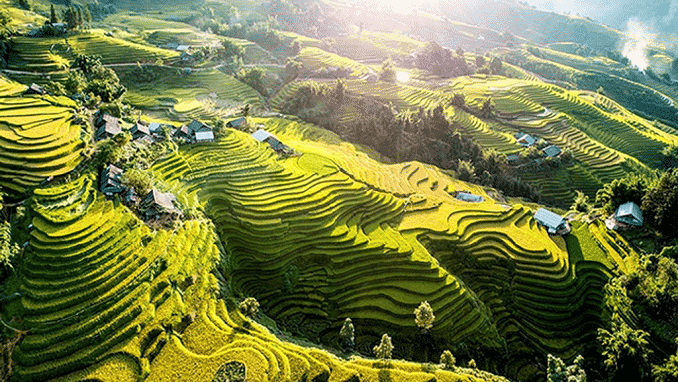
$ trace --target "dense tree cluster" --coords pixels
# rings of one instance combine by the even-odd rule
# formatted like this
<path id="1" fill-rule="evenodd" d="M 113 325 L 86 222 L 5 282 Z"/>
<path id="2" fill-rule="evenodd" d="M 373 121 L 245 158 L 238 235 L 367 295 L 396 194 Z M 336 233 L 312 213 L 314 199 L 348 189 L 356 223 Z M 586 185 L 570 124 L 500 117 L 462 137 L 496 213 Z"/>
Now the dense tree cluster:
<path id="1" fill-rule="evenodd" d="M 228 37 L 244 39 L 255 42 L 268 50 L 274 50 L 284 47 L 284 40 L 282 35 L 279 31 L 275 29 L 275 24 L 271 20 L 263 22 L 253 22 L 249 23 L 228 25 L 224 24 L 212 32 L 220 35 Z"/>
<path id="2" fill-rule="evenodd" d="M 297 0 L 293 1 L 283 0 L 272 0 L 264 6 L 268 14 L 279 22 L 281 28 L 317 38 L 322 38 L 344 32 L 347 24 L 333 13 L 326 9 L 327 5 L 315 0 Z"/>
<path id="3" fill-rule="evenodd" d="M 453 52 L 443 47 L 436 42 L 429 42 L 417 55 L 415 61 L 417 68 L 429 71 L 441 77 L 454 77 L 471 74 L 471 70 L 465 60 L 463 56 Z"/>
<path id="4" fill-rule="evenodd" d="M 264 82 L 264 80 L 266 73 L 264 69 L 260 67 L 252 67 L 248 68 L 243 68 L 235 75 L 239 80 L 250 86 L 264 96 L 267 96 L 268 94 L 267 88 Z"/>
<path id="5" fill-rule="evenodd" d="M 108 103 L 117 102 L 127 89 L 121 83 L 116 73 L 111 69 L 103 66 L 99 57 L 95 56 L 77 55 L 74 61 L 74 68 L 69 71 L 68 76 L 63 82 L 51 82 L 48 87 L 54 94 L 70 96 L 75 99 L 83 100 L 87 101 L 88 105 L 95 106 L 101 102 Z M 120 117 L 119 112 L 116 116 Z"/>
<path id="6" fill-rule="evenodd" d="M 608 327 L 600 329 L 598 338 L 602 347 L 603 361 L 609 372 L 610 380 L 661 381 L 675 381 L 678 376 L 678 344 L 676 340 L 678 333 L 678 265 L 669 255 L 675 257 L 676 247 L 666 249 L 660 254 L 643 255 L 636 259 L 633 265 L 633 271 L 625 275 L 619 275 L 611 279 L 605 289 L 605 305 L 611 316 Z"/>

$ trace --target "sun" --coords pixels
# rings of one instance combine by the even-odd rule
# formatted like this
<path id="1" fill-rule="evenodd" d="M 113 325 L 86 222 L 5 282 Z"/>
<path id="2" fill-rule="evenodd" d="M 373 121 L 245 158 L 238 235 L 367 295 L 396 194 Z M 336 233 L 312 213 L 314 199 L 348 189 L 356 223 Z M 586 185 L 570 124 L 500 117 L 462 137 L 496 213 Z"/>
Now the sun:
<path id="1" fill-rule="evenodd" d="M 400 71 L 396 73 L 396 78 L 398 82 L 405 83 L 409 81 L 410 77 L 409 73 L 402 71 Z"/>

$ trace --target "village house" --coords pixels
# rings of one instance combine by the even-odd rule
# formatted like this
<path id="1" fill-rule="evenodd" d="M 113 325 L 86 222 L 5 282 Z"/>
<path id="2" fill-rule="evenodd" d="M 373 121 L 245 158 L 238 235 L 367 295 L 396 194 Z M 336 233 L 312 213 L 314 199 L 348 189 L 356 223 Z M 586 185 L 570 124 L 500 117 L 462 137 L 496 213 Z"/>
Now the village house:
<path id="1" fill-rule="evenodd" d="M 196 143 L 201 143 L 210 142 L 214 141 L 214 135 L 212 131 L 207 131 L 203 132 L 196 132 L 195 135 L 195 139 Z"/>
<path id="2" fill-rule="evenodd" d="M 208 125 L 201 122 L 197 120 L 193 120 L 187 125 L 191 135 L 193 135 L 198 132 L 211 132 L 212 128 Z"/>
<path id="3" fill-rule="evenodd" d="M 187 142 L 187 143 L 192 141 L 192 137 L 189 129 L 187 125 L 182 125 L 175 130 L 173 134 L 173 138 L 174 138 L 181 141 Z"/>
<path id="4" fill-rule="evenodd" d="M 140 201 L 140 208 L 143 214 L 146 219 L 158 219 L 162 217 L 168 217 L 173 218 L 181 215 L 181 212 L 175 207 L 176 199 L 172 193 L 163 193 L 154 188 Z"/>
<path id="5" fill-rule="evenodd" d="M 524 134 L 518 137 L 517 136 L 516 142 L 522 146 L 525 147 L 530 147 L 536 143 L 536 139 L 530 135 L 528 134 Z"/>
<path id="6" fill-rule="evenodd" d="M 457 200 L 464 201 L 464 202 L 477 203 L 484 201 L 484 199 L 482 196 L 473 194 L 468 192 L 457 192 L 455 196 Z"/>
<path id="7" fill-rule="evenodd" d="M 258 129 L 254 134 L 253 132 L 252 137 L 262 143 L 266 143 L 275 151 L 279 154 L 284 155 L 290 155 L 293 151 L 292 149 L 284 144 L 275 136 L 269 132 L 262 129 Z"/>
<path id="8" fill-rule="evenodd" d="M 241 128 L 247 125 L 247 121 L 245 117 L 240 117 L 227 122 L 226 126 L 232 128 L 240 129 Z"/>
<path id="9" fill-rule="evenodd" d="M 549 234 L 555 234 L 562 235 L 570 232 L 571 229 L 564 218 L 557 214 L 553 213 L 553 212 L 543 208 L 539 208 L 534 215 L 535 220 L 541 225 L 545 227 Z"/>
<path id="10" fill-rule="evenodd" d="M 138 140 L 144 138 L 150 138 L 150 132 L 149 127 L 139 122 L 136 122 L 130 131 L 133 140 Z"/>
<path id="11" fill-rule="evenodd" d="M 104 139 L 111 138 L 116 135 L 122 131 L 119 125 L 118 119 L 108 114 L 98 112 L 95 119 L 96 135 L 96 140 L 100 140 Z"/>
<path id="12" fill-rule="evenodd" d="M 558 147 L 554 145 L 550 145 L 542 150 L 543 153 L 548 157 L 557 157 L 559 154 L 560 156 L 561 151 Z"/>
<path id="13" fill-rule="evenodd" d="M 644 220 L 642 212 L 637 204 L 633 202 L 627 202 L 619 206 L 613 215 L 606 219 L 605 224 L 608 229 L 617 230 L 623 230 L 635 227 L 642 227 L 644 223 Z"/>
<path id="14" fill-rule="evenodd" d="M 32 94 L 40 95 L 44 95 L 48 93 L 39 85 L 35 83 L 32 83 L 23 93 L 23 95 L 34 95 Z"/>
<path id="15" fill-rule="evenodd" d="M 99 184 L 99 189 L 102 193 L 108 197 L 112 197 L 113 195 L 118 194 L 123 192 L 125 188 L 122 184 L 121 179 L 123 172 L 123 170 L 113 165 L 109 165 L 103 169 L 100 175 Z"/>

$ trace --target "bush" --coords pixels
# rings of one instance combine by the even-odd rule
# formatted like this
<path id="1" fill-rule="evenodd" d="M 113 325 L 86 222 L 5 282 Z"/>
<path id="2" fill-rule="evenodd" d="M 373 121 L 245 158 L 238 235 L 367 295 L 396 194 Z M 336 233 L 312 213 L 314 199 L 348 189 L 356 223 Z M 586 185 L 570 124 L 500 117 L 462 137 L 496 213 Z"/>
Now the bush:
<path id="1" fill-rule="evenodd" d="M 440 359 L 440 363 L 442 364 L 444 369 L 449 370 L 453 370 L 456 363 L 456 360 L 450 350 L 445 350 L 441 355 Z"/>
<path id="2" fill-rule="evenodd" d="M 239 305 L 240 310 L 245 316 L 249 318 L 253 318 L 258 313 L 259 307 L 259 303 L 254 297 L 248 297 L 242 301 Z"/>

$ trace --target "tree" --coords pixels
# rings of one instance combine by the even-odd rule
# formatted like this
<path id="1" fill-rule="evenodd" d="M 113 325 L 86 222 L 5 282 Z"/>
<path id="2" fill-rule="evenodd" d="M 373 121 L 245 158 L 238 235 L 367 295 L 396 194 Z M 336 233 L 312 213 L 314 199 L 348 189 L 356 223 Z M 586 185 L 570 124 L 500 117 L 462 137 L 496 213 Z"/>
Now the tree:
<path id="1" fill-rule="evenodd" d="M 661 365 L 657 365 L 653 366 L 652 370 L 652 374 L 655 382 L 672 382 L 678 380 L 678 354 L 672 354 L 669 358 L 665 363 Z"/>
<path id="2" fill-rule="evenodd" d="M 392 60 L 389 58 L 382 63 L 381 68 L 380 79 L 385 80 L 383 81 L 394 82 L 396 79 L 396 73 L 394 65 Z"/>
<path id="3" fill-rule="evenodd" d="M 678 216 L 678 169 L 671 169 L 661 175 L 660 179 L 654 184 L 642 198 L 642 209 L 646 218 L 661 234 L 667 238 L 674 238 L 678 237 L 678 219 L 675 218 Z"/>
<path id="4" fill-rule="evenodd" d="M 490 70 L 492 74 L 497 75 L 501 74 L 502 72 L 502 60 L 497 57 L 495 57 L 491 60 L 490 65 Z"/>
<path id="5" fill-rule="evenodd" d="M 649 334 L 642 330 L 631 328 L 617 312 L 612 314 L 610 330 L 604 329 L 598 329 L 598 339 L 603 349 L 604 364 L 609 370 L 616 371 L 623 368 L 630 372 L 637 372 L 642 376 L 644 373 L 644 368 L 648 365 L 649 357 L 652 352 L 649 348 Z M 633 364 L 633 369 L 629 368 Z"/>
<path id="6" fill-rule="evenodd" d="M 379 345 L 374 347 L 373 346 L 373 351 L 376 357 L 381 360 L 392 359 L 392 353 L 393 347 L 390 336 L 383 334 Z"/>
<path id="7" fill-rule="evenodd" d="M 480 115 L 481 117 L 486 119 L 491 118 L 493 114 L 492 107 L 492 99 L 488 98 L 483 104 L 480 111 Z"/>
<path id="8" fill-rule="evenodd" d="M 19 0 L 18 2 L 20 7 L 23 9 L 27 10 L 31 10 L 32 6 L 31 1 L 29 0 Z"/>
<path id="9" fill-rule="evenodd" d="M 19 245 L 12 241 L 11 232 L 11 227 L 9 222 L 0 223 L 0 280 L 4 280 L 14 268 L 13 267 L 13 261 L 20 251 Z"/>
<path id="10" fill-rule="evenodd" d="M 0 9 L 0 26 L 5 27 L 12 21 L 12 19 L 10 15 L 6 10 L 2 9 Z"/>
<path id="11" fill-rule="evenodd" d="M 258 313 L 259 305 L 258 301 L 252 297 L 248 297 L 241 302 L 240 301 L 239 307 L 240 311 L 248 318 L 253 318 Z"/>
<path id="12" fill-rule="evenodd" d="M 354 340 L 355 338 L 355 331 L 354 327 L 350 318 L 346 318 L 343 324 L 339 334 L 339 343 L 343 350 L 347 352 L 354 350 L 355 344 Z"/>
<path id="13" fill-rule="evenodd" d="M 588 213 L 591 208 L 589 201 L 589 197 L 579 190 L 576 190 L 576 195 L 572 205 L 571 205 L 570 209 L 574 211 L 579 212 Z"/>
<path id="14" fill-rule="evenodd" d="M 452 105 L 463 109 L 466 106 L 465 97 L 462 93 L 454 93 L 454 94 L 451 101 L 450 102 Z"/>
<path id="15" fill-rule="evenodd" d="M 59 22 L 54 5 L 55 4 L 51 4 L 50 7 L 50 23 L 54 24 Z"/>
<path id="16" fill-rule="evenodd" d="M 265 96 L 267 95 L 267 92 L 264 83 L 265 70 L 260 67 L 253 67 L 251 68 L 242 69 L 238 72 L 237 77 L 238 79 L 256 90 L 261 94 Z"/>
<path id="17" fill-rule="evenodd" d="M 134 188 L 137 194 L 142 195 L 146 195 L 150 192 L 154 185 L 154 180 L 148 171 L 132 168 L 126 170 L 123 174 L 121 178 L 121 182 L 128 187 Z"/>
<path id="18" fill-rule="evenodd" d="M 470 161 L 463 160 L 459 160 L 457 170 L 457 178 L 464 181 L 473 181 L 476 176 L 475 172 L 475 168 Z"/>
<path id="19" fill-rule="evenodd" d="M 435 318 L 433 311 L 430 305 L 427 301 L 423 301 L 414 311 L 416 325 L 420 328 L 425 332 L 433 326 L 433 322 Z"/>
<path id="20" fill-rule="evenodd" d="M 456 363 L 456 360 L 450 350 L 445 350 L 441 355 L 440 360 L 440 362 L 445 370 L 453 370 Z"/>
<path id="21" fill-rule="evenodd" d="M 664 168 L 667 169 L 678 167 L 678 145 L 675 144 L 671 144 L 664 147 L 661 152 L 662 158 L 662 163 Z"/>
<path id="22" fill-rule="evenodd" d="M 230 40 L 225 40 L 221 43 L 224 49 L 224 57 L 229 58 L 234 56 L 236 57 L 243 58 L 245 54 L 245 49 L 240 45 Z"/>
<path id="23" fill-rule="evenodd" d="M 603 208 L 606 213 L 611 213 L 621 204 L 631 201 L 639 205 L 641 205 L 644 196 L 647 191 L 648 185 L 648 179 L 643 175 L 632 174 L 620 179 L 616 179 L 609 183 L 605 184 L 602 188 L 597 191 L 595 199 L 596 204 Z"/>
<path id="24" fill-rule="evenodd" d="M 580 355 L 576 357 L 573 364 L 567 367 L 564 362 L 559 358 L 548 353 L 547 382 L 586 382 L 586 374 L 583 368 L 583 357 Z"/>

